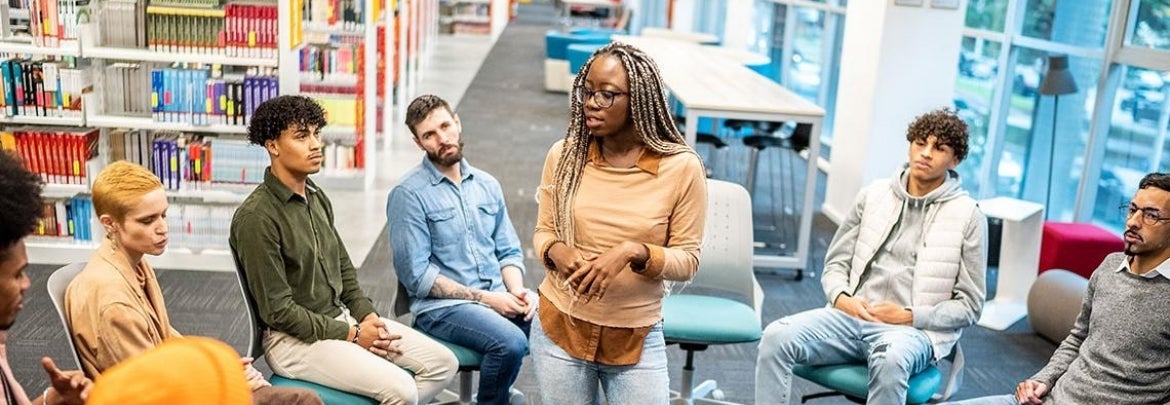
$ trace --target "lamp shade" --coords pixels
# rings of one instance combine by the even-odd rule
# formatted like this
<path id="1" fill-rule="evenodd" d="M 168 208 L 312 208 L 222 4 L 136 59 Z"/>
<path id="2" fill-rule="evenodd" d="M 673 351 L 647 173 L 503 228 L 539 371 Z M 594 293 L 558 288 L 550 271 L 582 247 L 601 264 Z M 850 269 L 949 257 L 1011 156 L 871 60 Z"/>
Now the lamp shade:
<path id="1" fill-rule="evenodd" d="M 1074 93 L 1078 91 L 1074 78 L 1068 68 L 1068 55 L 1052 55 L 1048 57 L 1047 70 L 1042 82 L 1039 87 L 1039 93 L 1043 95 L 1062 95 Z"/>

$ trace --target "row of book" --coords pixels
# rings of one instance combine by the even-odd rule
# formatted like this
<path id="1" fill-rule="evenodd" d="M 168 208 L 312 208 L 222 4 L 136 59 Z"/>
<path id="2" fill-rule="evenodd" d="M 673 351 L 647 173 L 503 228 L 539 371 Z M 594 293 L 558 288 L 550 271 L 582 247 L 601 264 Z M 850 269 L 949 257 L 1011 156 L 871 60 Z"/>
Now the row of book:
<path id="1" fill-rule="evenodd" d="M 38 220 L 34 234 L 39 236 L 70 237 L 79 241 L 94 241 L 91 219 L 94 217 L 92 200 L 89 196 L 80 195 L 70 198 L 53 201 L 44 201 L 42 215 Z"/>
<path id="2" fill-rule="evenodd" d="M 257 184 L 263 182 L 263 173 L 269 162 L 267 151 L 244 140 L 203 137 L 201 135 L 169 131 L 113 130 L 110 134 L 111 160 L 126 160 L 147 167 L 158 176 L 168 190 L 213 190 L 217 184 Z"/>
<path id="3" fill-rule="evenodd" d="M 81 128 L 26 127 L 0 131 L 0 148 L 17 152 L 29 170 L 40 175 L 45 183 L 64 184 L 89 184 L 89 176 L 92 172 L 91 161 L 97 154 L 98 130 Z"/>
<path id="4" fill-rule="evenodd" d="M 250 1 L 230 2 L 219 8 L 191 8 L 183 4 L 149 5 L 143 0 L 101 2 L 98 19 L 101 45 L 112 47 L 143 49 L 170 52 L 219 54 L 235 57 L 275 58 L 277 53 L 278 25 L 278 8 L 274 3 L 260 4 Z"/>
<path id="5" fill-rule="evenodd" d="M 158 122 L 182 122 L 197 125 L 225 124 L 234 125 L 246 125 L 257 107 L 264 102 L 279 95 L 278 77 L 270 75 L 232 75 L 214 79 L 210 70 L 202 69 L 165 68 L 151 70 L 149 74 L 150 92 L 141 94 L 149 94 L 148 113 Z"/>
<path id="6" fill-rule="evenodd" d="M 310 29 L 319 30 L 335 27 L 343 31 L 360 31 L 364 30 L 365 12 L 365 0 L 305 0 L 303 5 L 304 26 Z"/>
<path id="7" fill-rule="evenodd" d="M 355 88 L 358 72 L 361 67 L 357 62 L 356 55 L 363 45 L 357 44 L 338 44 L 334 45 L 306 45 L 299 50 L 300 67 L 299 65 L 301 92 L 335 94 L 355 94 Z"/>
<path id="8" fill-rule="evenodd" d="M 65 62 L 24 59 L 7 59 L 0 62 L 0 77 L 2 84 L 4 97 L 0 100 L 5 115 L 12 116 L 67 117 L 82 117 L 82 94 L 89 85 L 88 79 L 82 70 L 72 68 Z"/>
<path id="9" fill-rule="evenodd" d="M 189 248 L 196 251 L 204 249 L 225 249 L 229 246 L 228 239 L 231 221 L 235 211 L 235 206 L 172 202 L 168 207 L 167 218 L 169 246 Z M 81 242 L 94 242 L 99 235 L 95 235 L 93 220 L 95 216 L 91 197 L 87 195 L 78 195 L 70 198 L 44 202 L 41 215 L 33 232 L 37 236 L 60 237 L 68 237 Z"/>
<path id="10" fill-rule="evenodd" d="M 28 30 L 34 45 L 46 47 L 59 47 L 61 39 L 75 39 L 79 37 L 79 18 L 88 19 L 89 11 L 87 5 L 89 0 L 20 0 L 18 8 L 27 12 L 29 16 Z"/>

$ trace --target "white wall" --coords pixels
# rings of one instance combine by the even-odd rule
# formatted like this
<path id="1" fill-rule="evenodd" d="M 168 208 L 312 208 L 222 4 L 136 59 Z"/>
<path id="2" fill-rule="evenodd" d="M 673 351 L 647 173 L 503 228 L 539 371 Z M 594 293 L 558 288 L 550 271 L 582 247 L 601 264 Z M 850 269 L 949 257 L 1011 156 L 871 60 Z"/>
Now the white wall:
<path id="1" fill-rule="evenodd" d="M 756 34 L 753 25 L 754 0 L 727 0 L 727 6 L 722 45 L 729 48 L 747 50 L 750 44 L 754 39 Z"/>
<path id="2" fill-rule="evenodd" d="M 670 28 L 675 30 L 687 32 L 693 32 L 693 29 L 697 6 L 697 0 L 676 0 L 673 6 L 673 10 L 671 15 Z"/>
<path id="3" fill-rule="evenodd" d="M 917 7 L 895 6 L 893 0 L 849 1 L 844 33 L 831 163 L 823 211 L 830 219 L 838 223 L 853 205 L 860 188 L 878 179 L 889 177 L 908 160 L 908 143 L 905 139 L 905 129 L 915 117 L 930 110 L 952 106 L 966 5 L 966 0 L 955 10 L 929 8 L 930 0 L 923 1 L 928 5 Z"/>

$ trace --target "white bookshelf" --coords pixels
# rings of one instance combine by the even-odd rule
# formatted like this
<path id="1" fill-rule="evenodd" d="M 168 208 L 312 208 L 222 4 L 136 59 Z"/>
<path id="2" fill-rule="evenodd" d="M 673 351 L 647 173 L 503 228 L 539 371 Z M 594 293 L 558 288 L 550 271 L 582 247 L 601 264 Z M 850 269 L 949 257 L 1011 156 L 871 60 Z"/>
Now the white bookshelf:
<path id="1" fill-rule="evenodd" d="M 149 117 L 134 117 L 107 115 L 87 112 L 84 126 L 99 128 L 122 128 L 187 132 L 197 132 L 221 134 L 247 134 L 247 127 L 243 125 L 228 125 L 220 124 L 202 125 L 180 122 L 163 122 L 155 121 Z"/>
<path id="2" fill-rule="evenodd" d="M 150 62 L 215 64 L 237 66 L 278 67 L 278 62 L 277 58 L 253 58 L 233 57 L 221 54 L 156 51 L 145 49 L 136 49 L 114 48 L 98 46 L 82 48 L 81 56 L 85 58 L 98 59 L 139 61 Z"/>
<path id="3" fill-rule="evenodd" d="M 378 121 L 382 122 L 384 141 L 394 129 L 393 116 L 397 111 L 393 102 L 395 78 L 391 64 L 397 52 L 405 52 L 406 37 L 395 47 L 395 29 L 385 29 L 385 59 L 388 70 L 383 91 L 388 100 L 377 100 L 377 30 L 379 26 L 394 27 L 393 16 L 404 11 L 412 1 L 415 5 L 400 26 L 404 33 L 411 33 L 413 41 L 426 40 L 428 26 L 420 19 L 425 11 L 421 6 L 437 0 L 414 0 L 398 2 L 398 9 L 387 9 L 379 15 L 373 14 L 375 0 L 363 0 L 366 18 L 359 30 L 301 25 L 302 44 L 329 37 L 360 37 L 365 54 L 363 95 L 365 126 L 360 136 L 364 143 L 364 169 L 327 169 L 313 176 L 314 181 L 329 190 L 360 190 L 372 188 L 377 162 Z M 53 56 L 78 58 L 78 68 L 97 69 L 119 62 L 147 62 L 235 66 L 241 68 L 275 69 L 279 82 L 279 94 L 300 94 L 299 62 L 298 47 L 292 44 L 291 18 L 301 14 L 290 9 L 297 1 L 270 0 L 277 8 L 276 54 L 269 57 L 232 57 L 223 52 L 168 51 L 145 49 L 128 49 L 97 45 L 97 20 L 79 27 L 80 40 L 61 41 L 60 46 L 52 48 L 34 46 L 30 39 L 0 38 L 0 54 L 19 56 Z M 154 130 L 223 135 L 237 139 L 248 132 L 245 125 L 194 125 L 188 122 L 159 122 L 148 116 L 126 116 L 104 113 L 101 79 L 91 82 L 93 90 L 83 97 L 83 111 L 75 117 L 0 116 L 0 125 L 15 125 L 102 128 L 97 156 L 87 167 L 87 173 L 94 174 L 108 163 L 111 149 L 108 129 Z M 79 241 L 69 237 L 34 236 L 27 239 L 30 263 L 64 264 L 88 260 L 103 236 L 95 218 L 90 218 L 93 241 Z M 157 268 L 226 271 L 235 271 L 228 247 L 201 248 L 173 242 L 162 256 L 152 258 L 151 263 Z M 200 183 L 189 188 L 167 191 L 168 198 L 176 204 L 234 207 L 241 203 L 257 185 L 251 184 Z M 90 193 L 88 184 L 46 184 L 42 196 L 49 200 L 61 200 Z M 352 145 L 360 137 L 352 125 L 330 124 L 322 132 L 332 142 Z M 413 59 L 409 70 L 400 68 L 400 85 L 417 84 L 418 59 Z M 356 78 L 344 77 L 327 83 L 356 86 Z M 376 115 L 379 104 L 383 106 L 382 116 Z M 400 97 L 414 94 L 399 91 Z M 256 50 L 253 55 L 270 54 Z M 394 3 L 386 0 L 387 7 Z"/>
<path id="4" fill-rule="evenodd" d="M 0 40 L 0 54 L 34 55 L 45 56 L 63 56 L 76 57 L 80 56 L 80 47 L 78 41 L 69 40 L 61 42 L 58 47 L 49 47 L 37 46 L 31 43 L 31 37 L 28 41 L 17 41 L 9 39 Z"/>

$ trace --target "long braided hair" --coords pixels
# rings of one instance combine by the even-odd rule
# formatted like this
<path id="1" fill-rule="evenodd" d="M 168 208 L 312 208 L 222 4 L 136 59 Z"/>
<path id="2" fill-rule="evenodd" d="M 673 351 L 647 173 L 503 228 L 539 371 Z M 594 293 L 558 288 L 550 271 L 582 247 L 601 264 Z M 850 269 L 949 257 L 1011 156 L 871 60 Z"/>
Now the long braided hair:
<path id="1" fill-rule="evenodd" d="M 665 156 L 681 153 L 695 153 L 674 124 L 667 105 L 665 89 L 657 66 L 653 60 L 641 50 L 629 44 L 614 42 L 596 51 L 579 71 L 573 83 L 573 89 L 582 88 L 594 62 L 605 55 L 619 59 L 628 74 L 631 120 L 645 149 Z M 562 147 L 561 156 L 555 171 L 555 201 L 557 238 L 574 248 L 573 202 L 582 178 L 584 168 L 590 146 L 594 139 L 585 123 L 584 104 L 570 95 L 570 110 L 571 116 Z"/>

